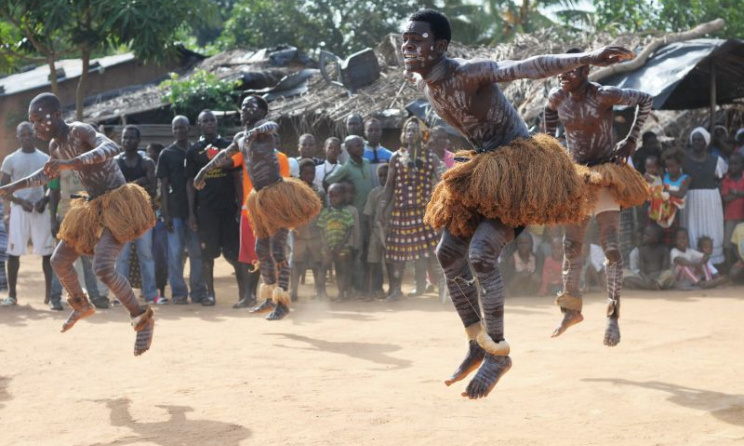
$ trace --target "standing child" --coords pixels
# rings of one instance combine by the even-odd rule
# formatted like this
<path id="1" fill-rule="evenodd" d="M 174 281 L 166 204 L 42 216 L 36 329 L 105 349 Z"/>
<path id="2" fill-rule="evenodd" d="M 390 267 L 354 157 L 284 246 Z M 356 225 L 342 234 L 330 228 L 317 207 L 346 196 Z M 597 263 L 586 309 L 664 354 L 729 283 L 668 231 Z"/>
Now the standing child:
<path id="1" fill-rule="evenodd" d="M 733 152 L 729 161 L 729 169 L 721 184 L 721 194 L 724 205 L 724 244 L 727 261 L 729 265 L 733 264 L 737 259 L 736 252 L 736 246 L 730 242 L 736 226 L 744 221 L 744 175 L 741 174 L 744 167 L 744 155 L 738 152 Z"/>
<path id="2" fill-rule="evenodd" d="M 555 295 L 561 291 L 563 286 L 562 277 L 562 264 L 564 252 L 562 237 L 555 237 L 551 240 L 550 249 L 551 251 L 549 256 L 547 256 L 543 264 L 541 285 L 539 293 L 542 296 Z"/>
<path id="3" fill-rule="evenodd" d="M 388 173 L 388 164 L 380 164 L 377 171 L 377 174 L 380 185 L 374 188 L 370 193 L 367 200 L 363 214 L 367 222 L 371 225 L 369 241 L 366 260 L 369 272 L 368 289 L 370 296 L 378 298 L 385 298 L 385 294 L 383 289 L 382 264 L 385 254 L 385 229 L 378 217 L 379 207 L 380 200 L 384 191 L 384 185 L 386 181 Z M 388 267 L 388 274 L 392 277 L 393 270 Z"/>
<path id="4" fill-rule="evenodd" d="M 355 223 L 352 212 L 353 206 L 346 205 L 344 185 L 338 184 L 332 184 L 328 191 L 330 206 L 322 210 L 317 220 L 317 225 L 320 229 L 323 249 L 323 265 L 320 277 L 321 289 L 325 296 L 325 280 L 327 271 L 330 266 L 334 266 L 337 277 L 338 294 L 337 301 L 348 300 L 351 289 L 351 268 L 353 264 L 351 260 L 353 253 L 351 241 Z"/>

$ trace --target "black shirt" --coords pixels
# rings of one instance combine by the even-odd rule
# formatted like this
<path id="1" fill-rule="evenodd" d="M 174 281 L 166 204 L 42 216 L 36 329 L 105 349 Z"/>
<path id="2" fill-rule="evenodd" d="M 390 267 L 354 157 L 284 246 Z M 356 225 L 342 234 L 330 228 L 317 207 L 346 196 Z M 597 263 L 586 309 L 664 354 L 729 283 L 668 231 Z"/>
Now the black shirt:
<path id="1" fill-rule="evenodd" d="M 144 166 L 144 156 L 138 152 L 137 155 L 137 162 L 134 167 L 129 167 L 126 163 L 125 153 L 122 153 L 116 156 L 116 160 L 122 173 L 124 176 L 127 183 L 129 183 L 139 179 L 147 176 L 147 171 Z"/>
<path id="2" fill-rule="evenodd" d="M 176 218 L 187 219 L 189 214 L 188 209 L 188 204 L 186 192 L 186 182 L 185 167 L 186 151 L 173 144 L 162 151 L 159 158 L 156 171 L 157 178 L 162 180 L 166 178 L 169 182 L 168 199 L 168 210 L 171 218 Z"/>
<path id="3" fill-rule="evenodd" d="M 215 211 L 234 212 L 237 206 L 236 187 L 233 175 L 238 168 L 229 168 L 225 169 L 213 169 L 206 177 L 205 187 L 196 193 L 196 208 L 205 207 Z M 186 156 L 186 178 L 194 178 L 198 173 L 219 151 L 230 145 L 231 141 L 218 136 L 209 143 L 202 137 L 188 149 Z"/>

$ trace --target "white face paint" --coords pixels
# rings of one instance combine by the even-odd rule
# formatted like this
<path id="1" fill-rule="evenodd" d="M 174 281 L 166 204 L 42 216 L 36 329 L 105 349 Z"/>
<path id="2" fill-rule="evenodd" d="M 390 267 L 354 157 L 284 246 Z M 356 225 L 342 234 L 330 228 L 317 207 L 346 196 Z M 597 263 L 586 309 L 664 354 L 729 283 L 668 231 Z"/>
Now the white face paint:
<path id="1" fill-rule="evenodd" d="M 423 38 L 425 38 L 425 39 L 429 37 L 429 34 L 427 33 L 423 33 Z"/>
<path id="2" fill-rule="evenodd" d="M 42 112 L 40 111 L 43 111 L 43 109 L 44 108 L 40 107 L 39 106 L 38 111 Z"/>
<path id="3" fill-rule="evenodd" d="M 49 121 L 46 121 L 47 126 L 49 126 L 53 123 L 52 122 L 48 120 Z"/>
<path id="4" fill-rule="evenodd" d="M 51 115 L 50 114 L 46 114 L 45 118 L 46 117 L 48 119 L 52 118 L 51 117 Z"/>
<path id="5" fill-rule="evenodd" d="M 430 51 L 434 51 L 434 46 L 432 46 L 434 45 L 430 46 Z"/>

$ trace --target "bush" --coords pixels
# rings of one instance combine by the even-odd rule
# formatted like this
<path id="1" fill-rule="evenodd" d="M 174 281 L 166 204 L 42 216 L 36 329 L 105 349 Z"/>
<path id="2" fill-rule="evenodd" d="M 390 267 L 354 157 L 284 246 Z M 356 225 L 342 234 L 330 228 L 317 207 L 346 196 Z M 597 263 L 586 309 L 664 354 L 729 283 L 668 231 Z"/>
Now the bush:
<path id="1" fill-rule="evenodd" d="M 188 79 L 180 80 L 178 74 L 172 72 L 169 79 L 160 84 L 160 89 L 170 89 L 165 97 L 172 106 L 175 112 L 186 116 L 194 123 L 200 112 L 205 109 L 218 110 L 236 110 L 236 100 L 240 93 L 234 90 L 238 87 L 238 81 L 227 81 L 219 79 L 216 75 L 203 70 L 196 70 Z"/>

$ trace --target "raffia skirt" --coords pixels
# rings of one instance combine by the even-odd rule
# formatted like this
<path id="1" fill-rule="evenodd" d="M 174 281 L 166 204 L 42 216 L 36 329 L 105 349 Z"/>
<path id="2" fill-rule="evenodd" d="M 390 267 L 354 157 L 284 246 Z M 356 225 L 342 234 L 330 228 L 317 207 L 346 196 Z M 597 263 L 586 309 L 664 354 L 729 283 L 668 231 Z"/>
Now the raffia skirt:
<path id="1" fill-rule="evenodd" d="M 648 183 L 640 173 L 627 164 L 618 164 L 610 162 L 592 166 L 576 165 L 577 171 L 586 184 L 587 205 L 590 212 L 597 202 L 600 190 L 607 188 L 615 201 L 622 209 L 640 205 L 649 199 L 651 193 Z"/>
<path id="2" fill-rule="evenodd" d="M 81 254 L 93 255 L 95 246 L 98 242 L 104 230 L 108 229 L 116 240 L 121 243 L 125 243 L 138 237 L 154 226 L 157 221 L 150 202 L 150 197 L 142 187 L 133 183 L 128 183 L 91 200 L 84 197 L 71 200 L 70 207 L 63 220 L 59 231 L 58 238 Z"/>
<path id="3" fill-rule="evenodd" d="M 560 224 L 581 221 L 587 213 L 588 207 L 586 180 L 579 175 L 577 167 L 557 140 L 547 135 L 540 134 L 528 139 L 518 139 L 493 151 L 482 153 L 472 151 L 456 153 L 457 158 L 469 158 L 465 163 L 459 163 L 443 174 L 442 180 L 435 188 L 425 214 L 425 222 L 436 229 L 445 227 L 454 235 L 464 237 L 471 236 L 483 218 L 499 220 L 508 226 L 517 227 L 533 224 Z"/>
<path id="4" fill-rule="evenodd" d="M 280 229 L 290 229 L 307 224 L 311 220 L 320 212 L 322 205 L 316 192 L 300 180 L 288 177 L 269 186 L 263 188 L 259 191 L 253 190 L 248 197 L 246 204 L 250 223 L 257 238 L 264 238 L 272 236 Z"/>

